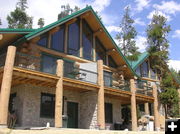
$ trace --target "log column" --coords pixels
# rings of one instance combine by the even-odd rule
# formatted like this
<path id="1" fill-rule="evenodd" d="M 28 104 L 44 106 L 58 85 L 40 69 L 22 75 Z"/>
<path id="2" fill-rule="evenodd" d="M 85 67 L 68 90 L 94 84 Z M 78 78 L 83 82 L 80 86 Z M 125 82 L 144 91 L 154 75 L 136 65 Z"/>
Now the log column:
<path id="1" fill-rule="evenodd" d="M 100 129 L 105 129 L 105 116 L 104 101 L 104 86 L 103 71 L 103 62 L 102 60 L 98 60 L 97 62 L 98 80 L 98 84 L 100 87 L 98 91 L 98 105 L 97 103 L 98 107 L 98 111 L 97 115 L 98 113 L 97 117 L 98 121 L 98 125 L 100 125 Z"/>
<path id="2" fill-rule="evenodd" d="M 145 103 L 144 106 L 146 116 L 147 115 L 149 115 L 150 114 L 149 109 L 149 103 Z M 146 95 L 148 91 L 147 91 L 147 84 L 145 82 L 144 84 L 144 90 L 146 90 L 147 92 L 146 93 Z"/>
<path id="3" fill-rule="evenodd" d="M 158 109 L 158 98 L 157 94 L 158 96 L 157 90 L 157 86 L 155 85 L 153 85 L 153 90 L 154 104 L 154 116 L 155 130 L 157 131 L 161 130 L 160 129 L 159 114 Z"/>
<path id="4" fill-rule="evenodd" d="M 132 125 L 132 131 L 137 131 L 137 116 L 136 101 L 136 87 L 134 79 L 131 79 L 130 82 L 130 87 L 132 95 L 131 98 L 131 111 Z"/>
<path id="5" fill-rule="evenodd" d="M 9 101 L 11 86 L 13 72 L 13 68 L 15 59 L 16 47 L 12 46 L 9 46 L 7 52 L 6 59 L 5 63 L 3 76 L 1 89 L 0 98 L 0 125 L 3 126 L 7 127 L 8 110 Z"/>
<path id="6" fill-rule="evenodd" d="M 62 126 L 62 117 L 63 101 L 63 60 L 57 60 L 57 69 L 56 73 L 59 78 L 59 79 L 56 86 L 56 92 L 55 97 L 56 95 L 55 102 L 55 127 L 57 128 L 61 128 Z"/>

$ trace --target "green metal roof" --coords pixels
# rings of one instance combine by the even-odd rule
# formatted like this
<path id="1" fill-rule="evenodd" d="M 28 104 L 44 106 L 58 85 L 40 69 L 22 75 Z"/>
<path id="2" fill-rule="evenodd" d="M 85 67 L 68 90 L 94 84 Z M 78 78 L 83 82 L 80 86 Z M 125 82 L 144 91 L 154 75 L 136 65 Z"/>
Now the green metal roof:
<path id="1" fill-rule="evenodd" d="M 4 28 L 0 28 L 0 33 L 20 33 L 18 34 L 26 33 L 30 33 L 35 31 L 37 29 L 16 29 Z"/>
<path id="2" fill-rule="evenodd" d="M 145 53 L 141 53 L 138 57 L 138 60 L 136 61 L 132 61 L 128 60 L 129 63 L 133 69 L 134 71 L 141 63 L 145 62 L 143 61 L 145 60 L 149 57 L 149 53 L 147 52 L 143 52 Z"/>
<path id="3" fill-rule="evenodd" d="M 110 38 L 114 46 L 120 55 L 126 63 L 128 67 L 135 76 L 139 77 L 134 71 L 127 60 L 125 56 L 124 56 L 119 48 L 107 30 L 95 12 L 92 8 L 93 7 L 89 6 L 85 8 L 65 17 L 57 21 L 42 28 L 35 30 L 35 31 L 28 34 L 23 37 L 14 43 L 16 45 L 20 44 L 37 36 L 48 31 L 53 28 L 66 22 L 84 13 L 88 11 L 91 11 L 96 18 L 99 23 L 104 31 L 105 31 L 106 35 Z"/>

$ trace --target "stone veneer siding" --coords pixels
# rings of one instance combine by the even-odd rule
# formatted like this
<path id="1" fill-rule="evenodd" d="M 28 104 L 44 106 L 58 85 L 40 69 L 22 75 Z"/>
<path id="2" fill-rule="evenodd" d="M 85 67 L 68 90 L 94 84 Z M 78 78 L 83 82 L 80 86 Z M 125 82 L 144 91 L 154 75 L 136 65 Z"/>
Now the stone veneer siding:
<path id="1" fill-rule="evenodd" d="M 55 92 L 55 88 L 53 88 L 41 87 L 27 84 L 23 84 L 12 88 L 11 93 L 17 92 L 15 107 L 17 107 L 18 124 L 23 127 L 40 127 L 45 126 L 48 121 L 53 128 L 54 125 L 54 119 L 52 118 L 46 118 L 40 117 L 40 105 L 41 93 L 47 93 L 54 94 Z M 67 102 L 77 102 L 79 107 L 78 110 L 78 126 L 79 128 L 90 129 L 95 129 L 97 126 L 97 92 L 94 91 L 80 92 L 69 90 L 64 89 L 64 95 L 62 95 L 66 98 L 64 104 L 64 113 L 66 116 L 67 112 Z M 105 97 L 105 102 L 112 103 L 113 105 L 113 123 L 117 122 L 121 122 L 121 104 L 119 100 L 110 98 L 109 97 Z M 105 124 L 111 126 L 111 129 L 113 129 L 113 124 Z"/>
<path id="2" fill-rule="evenodd" d="M 54 94 L 55 92 L 55 88 L 52 88 L 42 87 L 26 84 L 22 84 L 24 85 L 19 85 L 12 88 L 11 93 L 17 93 L 16 101 L 15 106 L 17 110 L 18 121 L 18 125 L 22 127 L 39 127 L 46 126 L 46 123 L 49 122 L 51 126 L 54 126 L 54 119 L 52 118 L 44 118 L 40 117 L 40 105 L 41 93 L 49 93 Z M 97 123 L 97 93 L 92 91 L 86 92 L 79 92 L 71 90 L 66 90 L 65 88 L 64 93 L 64 95 L 63 95 L 66 99 L 64 103 L 64 114 L 67 114 L 67 110 L 66 106 L 68 101 L 71 102 L 77 102 L 79 107 L 78 113 L 79 113 L 78 117 L 79 117 L 78 123 L 78 127 L 81 128 L 85 128 L 89 129 L 90 128 L 92 129 L 96 127 Z"/>

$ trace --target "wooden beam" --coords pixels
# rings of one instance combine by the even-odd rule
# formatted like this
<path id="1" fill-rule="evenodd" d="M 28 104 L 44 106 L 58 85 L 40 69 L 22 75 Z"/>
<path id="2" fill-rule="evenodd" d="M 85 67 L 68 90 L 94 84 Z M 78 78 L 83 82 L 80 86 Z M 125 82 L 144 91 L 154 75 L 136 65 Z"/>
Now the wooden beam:
<path id="1" fill-rule="evenodd" d="M 36 43 L 40 40 L 40 36 L 38 36 L 30 40 L 30 42 L 35 43 Z"/>
<path id="2" fill-rule="evenodd" d="M 74 18 L 69 21 L 65 23 L 67 24 L 64 25 L 69 25 L 75 22 L 76 20 L 77 22 L 77 18 Z"/>
<path id="3" fill-rule="evenodd" d="M 118 66 L 117 69 L 120 70 L 126 70 L 127 69 L 127 65 L 123 64 L 125 65 Z"/>
<path id="4" fill-rule="evenodd" d="M 106 54 L 109 55 L 113 54 L 113 53 L 117 51 L 113 48 L 114 49 L 110 49 L 106 51 Z"/>
<path id="5" fill-rule="evenodd" d="M 82 19 L 80 19 L 80 30 L 79 34 L 80 38 L 80 55 L 78 56 L 83 57 L 83 47 L 82 36 L 83 30 L 82 23 Z"/>
<path id="6" fill-rule="evenodd" d="M 101 28 L 97 30 L 93 33 L 94 35 L 95 36 L 96 36 L 102 33 L 103 33 L 103 29 Z"/>
<path id="7" fill-rule="evenodd" d="M 90 15 L 90 13 L 88 12 L 86 13 L 85 13 L 79 17 L 81 18 L 79 19 L 84 19 Z"/>
<path id="8" fill-rule="evenodd" d="M 52 34 L 59 31 L 60 30 L 60 26 L 58 26 L 49 31 L 49 34 Z"/>
<path id="9" fill-rule="evenodd" d="M 68 25 L 65 25 L 65 31 L 64 44 L 64 51 L 66 55 L 68 52 Z"/>

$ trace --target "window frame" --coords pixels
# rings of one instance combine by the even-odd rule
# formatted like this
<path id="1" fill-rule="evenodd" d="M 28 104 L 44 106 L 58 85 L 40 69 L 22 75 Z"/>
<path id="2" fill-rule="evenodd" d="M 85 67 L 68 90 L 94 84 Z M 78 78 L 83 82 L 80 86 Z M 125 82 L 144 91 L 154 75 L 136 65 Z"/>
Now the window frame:
<path id="1" fill-rule="evenodd" d="M 46 33 L 41 35 L 39 40 L 37 41 L 37 45 L 43 47 L 48 48 L 49 40 L 49 35 L 50 34 Z M 42 45 L 38 43 L 41 39 L 44 39 L 42 38 L 47 38 L 46 45 Z"/>

